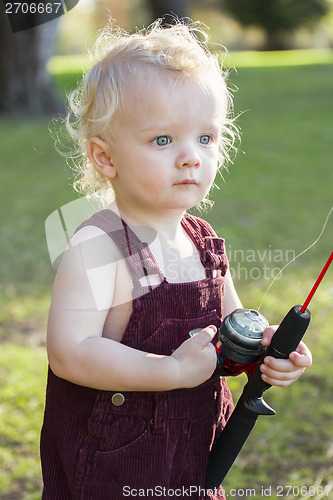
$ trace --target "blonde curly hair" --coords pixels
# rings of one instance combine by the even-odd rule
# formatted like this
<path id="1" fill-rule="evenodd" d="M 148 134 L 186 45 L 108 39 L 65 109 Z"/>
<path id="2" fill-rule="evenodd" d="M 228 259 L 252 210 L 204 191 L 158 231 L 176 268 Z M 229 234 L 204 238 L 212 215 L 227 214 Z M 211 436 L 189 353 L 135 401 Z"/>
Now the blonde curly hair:
<path id="1" fill-rule="evenodd" d="M 231 160 L 230 152 L 236 150 L 235 141 L 240 135 L 232 117 L 233 104 L 231 94 L 226 84 L 227 72 L 224 68 L 217 54 L 211 53 L 207 46 L 208 36 L 198 22 L 180 23 L 163 28 L 159 19 L 148 28 L 131 34 L 113 26 L 112 19 L 101 33 L 94 46 L 94 54 L 90 53 L 93 64 L 84 75 L 79 85 L 69 96 L 69 108 L 66 120 L 66 127 L 75 144 L 75 149 L 70 156 L 73 162 L 76 179 L 73 187 L 80 192 L 99 199 L 104 205 L 114 200 L 114 194 L 110 180 L 98 172 L 87 153 L 87 146 L 90 139 L 95 136 L 105 138 L 106 131 L 112 129 L 112 118 L 118 108 L 123 104 L 122 100 L 126 83 L 142 73 L 143 63 L 147 70 L 147 64 L 157 68 L 176 71 L 180 78 L 194 78 L 205 90 L 212 80 L 220 86 L 226 109 L 225 117 L 221 133 L 219 167 L 225 167 Z"/>

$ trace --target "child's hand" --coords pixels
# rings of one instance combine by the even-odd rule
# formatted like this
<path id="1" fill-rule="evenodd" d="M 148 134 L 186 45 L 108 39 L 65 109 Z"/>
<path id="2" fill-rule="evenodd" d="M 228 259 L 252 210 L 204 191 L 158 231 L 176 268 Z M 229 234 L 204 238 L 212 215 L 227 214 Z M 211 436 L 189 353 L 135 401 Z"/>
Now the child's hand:
<path id="1" fill-rule="evenodd" d="M 296 350 L 290 354 L 289 359 L 279 359 L 269 356 L 265 357 L 263 363 L 260 368 L 262 372 L 262 377 L 264 381 L 271 385 L 284 387 L 288 386 L 299 378 L 304 372 L 306 367 L 309 367 L 312 363 L 312 354 L 304 342 L 300 342 L 300 343 Z M 273 336 L 278 327 L 277 325 L 275 326 L 271 326 L 266 329 L 263 336 L 262 344 L 266 346 L 270 344 Z"/>
<path id="2" fill-rule="evenodd" d="M 216 351 L 211 342 L 217 331 L 215 325 L 210 325 L 198 333 L 181 344 L 180 347 L 171 355 L 177 363 L 175 363 L 177 374 L 176 382 L 177 388 L 192 388 L 206 381 L 213 373 L 216 367 L 217 361 Z"/>

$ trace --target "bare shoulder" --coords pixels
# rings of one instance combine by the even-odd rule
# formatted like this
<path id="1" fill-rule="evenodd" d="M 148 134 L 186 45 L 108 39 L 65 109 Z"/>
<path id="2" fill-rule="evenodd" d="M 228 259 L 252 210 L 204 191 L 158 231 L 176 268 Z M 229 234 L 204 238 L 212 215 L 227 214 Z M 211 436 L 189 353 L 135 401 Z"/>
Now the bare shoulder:
<path id="1" fill-rule="evenodd" d="M 68 309 L 84 309 L 95 310 L 110 309 L 112 303 L 114 286 L 117 264 L 123 255 L 112 239 L 101 229 L 95 226 L 85 226 L 73 235 L 63 255 L 55 281 L 53 296 L 53 306 L 56 299 L 58 307 Z"/>
<path id="2" fill-rule="evenodd" d="M 109 258 L 116 257 L 120 258 L 121 252 L 119 248 L 108 234 L 99 227 L 91 225 L 87 225 L 78 230 L 72 237 L 69 244 L 70 248 L 79 245 L 82 255 L 86 258 L 89 263 L 92 260 L 101 260 L 104 256 Z"/>

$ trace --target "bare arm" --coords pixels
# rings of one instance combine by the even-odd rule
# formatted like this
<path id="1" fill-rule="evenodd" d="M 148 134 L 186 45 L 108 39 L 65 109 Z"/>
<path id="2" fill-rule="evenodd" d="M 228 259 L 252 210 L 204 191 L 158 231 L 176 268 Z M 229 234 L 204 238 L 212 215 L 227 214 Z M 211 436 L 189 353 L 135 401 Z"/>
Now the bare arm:
<path id="1" fill-rule="evenodd" d="M 209 328 L 185 342 L 170 356 L 161 356 L 140 351 L 126 346 L 116 341 L 102 336 L 104 324 L 114 298 L 114 286 L 119 260 L 119 251 L 111 239 L 97 228 L 85 227 L 72 239 L 70 248 L 66 252 L 56 277 L 49 317 L 47 345 L 50 366 L 56 375 L 77 384 L 103 390 L 121 390 L 156 391 L 169 390 L 182 387 L 193 387 L 205 381 L 214 371 L 216 360 L 215 350 L 210 343 L 215 330 Z M 106 262 L 105 255 L 112 255 Z M 85 244 L 89 239 L 89 245 Z"/>
<path id="2" fill-rule="evenodd" d="M 225 285 L 225 292 L 223 304 L 223 318 L 227 316 L 232 313 L 235 309 L 243 307 L 241 302 L 235 289 L 229 269 L 228 269 L 226 274 Z"/>

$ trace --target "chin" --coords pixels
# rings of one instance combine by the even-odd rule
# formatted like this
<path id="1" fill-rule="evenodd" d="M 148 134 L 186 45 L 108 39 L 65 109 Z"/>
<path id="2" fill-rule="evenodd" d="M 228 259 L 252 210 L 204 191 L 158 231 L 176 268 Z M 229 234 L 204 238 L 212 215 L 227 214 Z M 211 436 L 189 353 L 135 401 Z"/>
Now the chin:
<path id="1" fill-rule="evenodd" d="M 172 208 L 175 210 L 185 211 L 190 209 L 194 207 L 199 204 L 202 200 L 201 199 L 199 200 L 186 203 L 175 203 Z"/>

